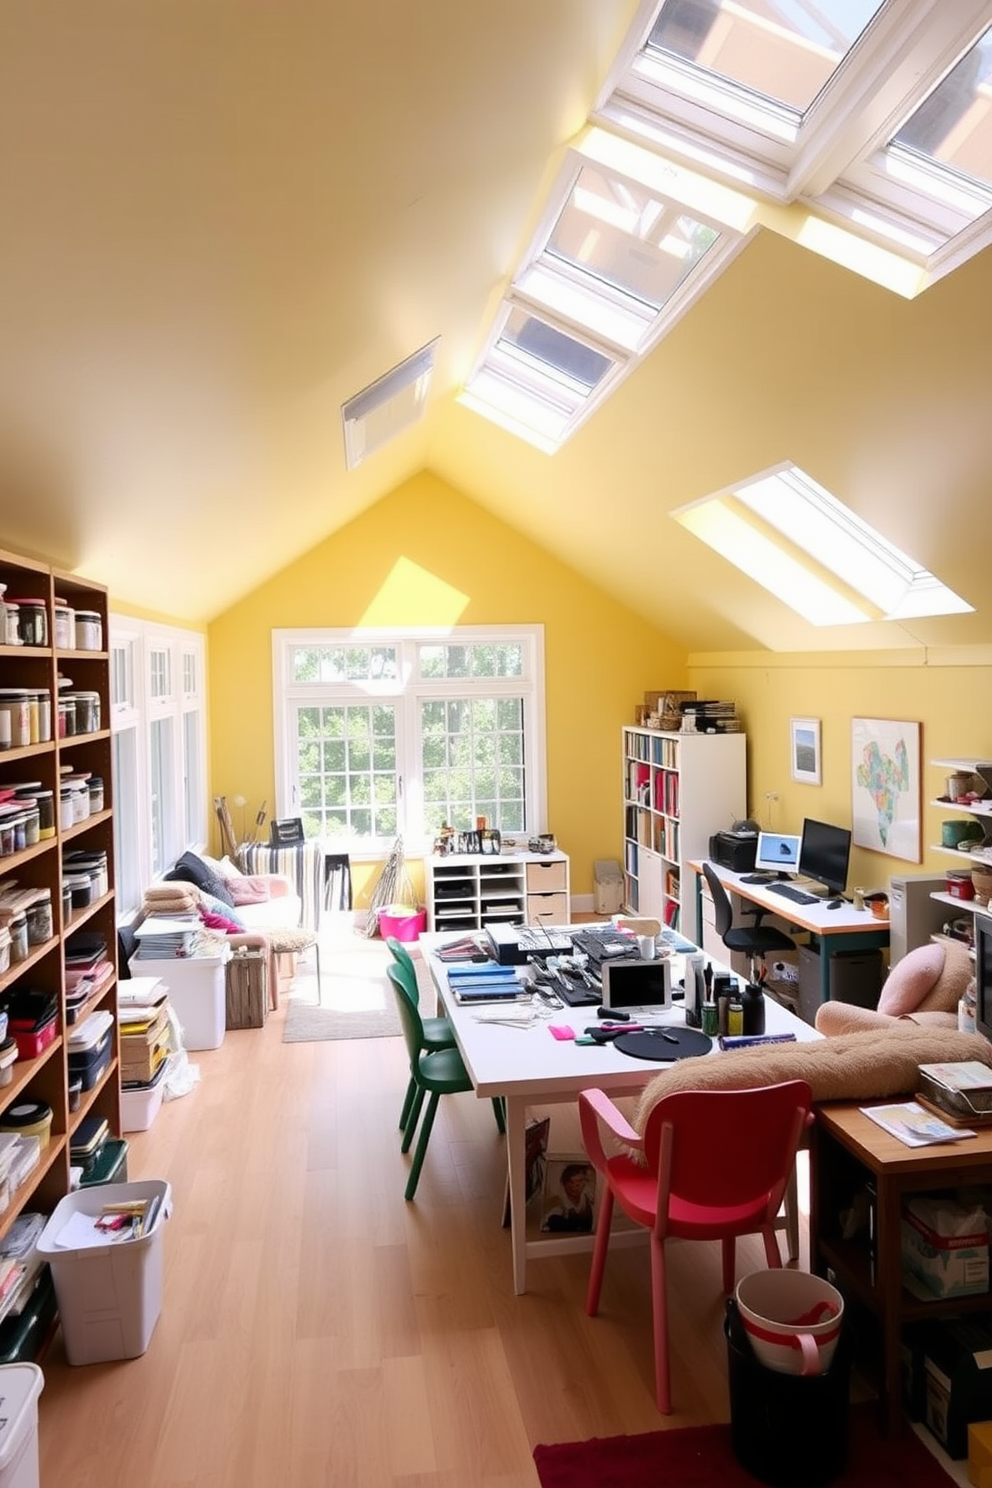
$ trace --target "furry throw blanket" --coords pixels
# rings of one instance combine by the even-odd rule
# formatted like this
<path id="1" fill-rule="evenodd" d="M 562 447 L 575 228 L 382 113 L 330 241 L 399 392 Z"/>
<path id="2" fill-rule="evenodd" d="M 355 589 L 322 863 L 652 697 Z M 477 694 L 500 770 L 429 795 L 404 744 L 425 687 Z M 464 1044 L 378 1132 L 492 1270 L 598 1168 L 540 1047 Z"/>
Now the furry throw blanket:
<path id="1" fill-rule="evenodd" d="M 918 1083 L 918 1067 L 921 1063 L 978 1060 L 992 1067 L 992 1045 L 981 1035 L 897 1021 L 885 1029 L 858 1032 L 810 1041 L 739 1049 L 708 1057 L 684 1059 L 655 1076 L 643 1091 L 631 1123 L 642 1132 L 649 1112 L 658 1099 L 676 1090 L 739 1089 L 797 1079 L 809 1081 L 815 1102 L 871 1099 L 914 1094 Z"/>

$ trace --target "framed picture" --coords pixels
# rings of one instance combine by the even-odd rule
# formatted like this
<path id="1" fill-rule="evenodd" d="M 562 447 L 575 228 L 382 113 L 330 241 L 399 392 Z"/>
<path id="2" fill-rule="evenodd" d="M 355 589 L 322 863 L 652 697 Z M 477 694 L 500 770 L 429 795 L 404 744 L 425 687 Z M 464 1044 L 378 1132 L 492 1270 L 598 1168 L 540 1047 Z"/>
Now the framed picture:
<path id="1" fill-rule="evenodd" d="M 541 1224 L 541 1231 L 555 1233 L 591 1233 L 595 1226 L 596 1202 L 596 1171 L 585 1153 L 549 1156 L 546 1161 Z"/>
<path id="2" fill-rule="evenodd" d="M 866 718 L 852 718 L 852 840 L 855 845 L 911 862 L 921 862 L 920 723 Z"/>
<path id="3" fill-rule="evenodd" d="M 821 727 L 819 719 L 807 718 L 791 718 L 790 723 L 790 763 L 792 780 L 819 786 L 821 782 Z"/>

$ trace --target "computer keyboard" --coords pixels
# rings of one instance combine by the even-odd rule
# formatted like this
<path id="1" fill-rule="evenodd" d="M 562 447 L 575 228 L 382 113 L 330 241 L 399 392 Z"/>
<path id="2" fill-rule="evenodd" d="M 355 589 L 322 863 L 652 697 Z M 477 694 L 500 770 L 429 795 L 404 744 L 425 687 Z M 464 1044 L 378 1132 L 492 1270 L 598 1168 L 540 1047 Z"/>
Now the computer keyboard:
<path id="1" fill-rule="evenodd" d="M 778 882 L 766 885 L 768 890 L 782 895 L 793 902 L 800 904 L 812 904 L 817 902 L 819 896 L 810 894 L 787 883 Z"/>

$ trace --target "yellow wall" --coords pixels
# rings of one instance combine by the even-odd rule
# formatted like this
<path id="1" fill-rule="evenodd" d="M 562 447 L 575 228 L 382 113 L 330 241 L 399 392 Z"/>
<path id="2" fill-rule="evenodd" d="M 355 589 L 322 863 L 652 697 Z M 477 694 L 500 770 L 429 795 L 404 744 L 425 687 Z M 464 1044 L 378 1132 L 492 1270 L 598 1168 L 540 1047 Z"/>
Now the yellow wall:
<path id="1" fill-rule="evenodd" d="M 941 793 L 947 771 L 929 763 L 938 758 L 992 756 L 992 718 L 988 707 L 992 655 L 962 649 L 958 655 L 944 652 L 938 664 L 923 652 L 860 656 L 852 653 L 798 657 L 743 656 L 716 660 L 690 658 L 690 684 L 702 697 L 735 697 L 748 735 L 748 810 L 753 817 L 773 830 L 800 831 L 804 816 L 851 825 L 851 719 L 856 716 L 921 722 L 922 863 L 914 863 L 858 848 L 852 849 L 849 883 L 885 889 L 893 872 L 945 872 L 954 859 L 930 849 L 940 841 L 940 824 L 949 814 L 927 804 Z M 821 719 L 822 783 L 819 787 L 790 780 L 789 721 L 793 716 Z M 778 794 L 778 802 L 766 800 L 767 792 Z"/>
<path id="2" fill-rule="evenodd" d="M 212 794 L 247 797 L 249 821 L 263 799 L 275 811 L 272 710 L 272 628 L 539 623 L 545 628 L 549 829 L 571 858 L 572 895 L 592 894 L 592 862 L 597 858 L 621 858 L 620 730 L 647 688 L 678 688 L 686 686 L 683 651 L 578 574 L 428 472 L 422 473 L 257 589 L 209 625 Z M 370 876 L 355 865 L 357 886 Z M 416 866 L 412 874 L 418 889 L 423 881 Z"/>

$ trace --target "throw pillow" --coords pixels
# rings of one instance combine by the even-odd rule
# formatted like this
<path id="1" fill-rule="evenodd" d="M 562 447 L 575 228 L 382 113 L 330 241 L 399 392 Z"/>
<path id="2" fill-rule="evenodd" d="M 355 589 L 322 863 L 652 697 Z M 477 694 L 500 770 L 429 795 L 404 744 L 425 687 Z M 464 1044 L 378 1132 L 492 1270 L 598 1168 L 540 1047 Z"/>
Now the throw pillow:
<path id="1" fill-rule="evenodd" d="M 220 900 L 229 907 L 233 906 L 233 900 L 224 881 L 207 866 L 196 854 L 186 851 L 177 861 L 173 868 L 163 876 L 167 880 L 192 882 L 203 892 Z"/>
<path id="2" fill-rule="evenodd" d="M 226 881 L 242 876 L 239 868 L 226 856 L 221 859 L 217 859 L 201 853 L 201 861 L 220 878 Z"/>
<path id="3" fill-rule="evenodd" d="M 229 920 L 224 916 L 214 912 L 201 905 L 199 911 L 200 917 L 204 925 L 209 929 L 218 930 L 226 934 L 239 933 L 244 927 Z"/>
<path id="4" fill-rule="evenodd" d="M 219 899 L 201 891 L 201 902 L 200 907 L 215 915 L 219 915 L 227 921 L 232 928 L 232 932 L 243 932 L 248 928 L 235 909 Z"/>
<path id="5" fill-rule="evenodd" d="M 271 886 L 268 878 L 257 876 L 240 876 L 226 881 L 235 906 L 248 905 L 269 901 L 271 895 Z"/>
<path id="6" fill-rule="evenodd" d="M 945 954 L 943 946 L 937 943 L 930 943 L 911 950 L 894 965 L 882 987 L 877 1011 L 898 1017 L 914 1012 L 937 981 L 944 967 Z"/>

